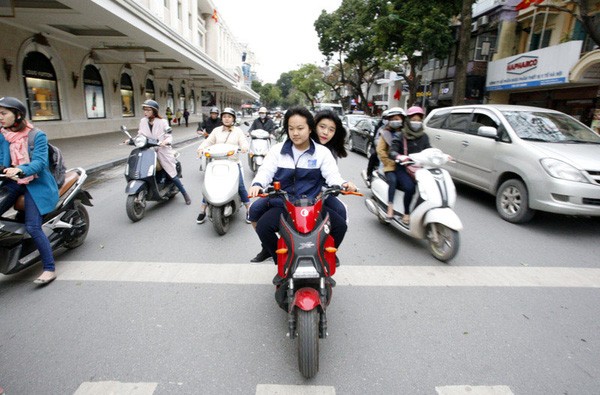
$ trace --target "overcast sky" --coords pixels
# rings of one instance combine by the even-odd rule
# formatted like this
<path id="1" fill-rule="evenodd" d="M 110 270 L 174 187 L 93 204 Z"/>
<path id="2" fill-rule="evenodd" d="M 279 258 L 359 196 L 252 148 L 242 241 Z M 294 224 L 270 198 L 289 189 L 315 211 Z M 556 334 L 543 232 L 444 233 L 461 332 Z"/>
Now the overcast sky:
<path id="1" fill-rule="evenodd" d="M 297 69 L 301 64 L 310 63 L 321 65 L 323 57 L 318 48 L 318 38 L 313 24 L 323 9 L 329 12 L 336 10 L 341 4 L 342 0 L 256 0 L 252 1 L 242 0 L 221 0 L 215 3 L 218 12 L 239 42 L 248 43 L 250 48 L 256 55 L 258 63 L 254 69 L 263 83 L 275 83 L 282 73 Z"/>

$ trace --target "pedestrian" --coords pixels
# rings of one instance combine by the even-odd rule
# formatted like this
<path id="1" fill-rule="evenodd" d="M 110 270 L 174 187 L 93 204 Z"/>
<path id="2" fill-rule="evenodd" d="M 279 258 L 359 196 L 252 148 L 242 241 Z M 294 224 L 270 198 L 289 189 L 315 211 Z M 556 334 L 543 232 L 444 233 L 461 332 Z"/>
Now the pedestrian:
<path id="1" fill-rule="evenodd" d="M 176 123 L 180 126 L 181 126 L 181 119 L 183 115 L 183 111 L 182 113 L 181 109 L 177 109 L 175 116 L 176 119 Z"/>
<path id="2" fill-rule="evenodd" d="M 0 216 L 12 207 L 19 196 L 23 195 L 25 199 L 25 227 L 39 252 L 43 266 L 43 273 L 33 282 L 37 284 L 47 284 L 56 279 L 54 258 L 50 243 L 42 228 L 43 215 L 52 211 L 58 202 L 59 197 L 57 184 L 49 169 L 48 142 L 47 135 L 43 131 L 36 132 L 33 149 L 28 145 L 28 135 L 35 127 L 25 119 L 26 109 L 21 101 L 13 97 L 1 97 L 0 102 L 0 123 L 1 127 L 0 144 L 0 163 L 3 173 L 8 177 L 2 181 L 1 191 L 4 197 L 0 203 Z"/>
<path id="3" fill-rule="evenodd" d="M 171 145 L 173 139 L 170 126 L 159 116 L 159 106 L 157 102 L 153 100 L 147 100 L 142 104 L 144 116 L 140 121 L 138 133 L 150 138 L 156 139 L 160 141 L 160 145 L 157 149 L 157 154 L 158 160 L 163 169 L 172 180 L 183 195 L 186 205 L 191 205 L 191 199 L 177 174 L 175 152 Z"/>
<path id="4" fill-rule="evenodd" d="M 185 109 L 184 107 L 183 117 L 185 121 L 185 126 L 188 127 L 189 116 L 190 114 L 186 107 Z"/>
<path id="5" fill-rule="evenodd" d="M 219 114 L 219 109 L 216 107 L 212 107 L 210 110 L 210 116 L 198 124 L 197 133 L 204 136 L 206 139 L 209 135 L 213 130 L 215 128 L 222 125 L 221 117 L 220 119 Z"/>
<path id="6" fill-rule="evenodd" d="M 169 106 L 168 108 L 167 106 L 165 114 L 166 114 L 167 119 L 168 123 L 168 126 L 171 126 L 171 124 L 173 117 L 173 113 Z"/>

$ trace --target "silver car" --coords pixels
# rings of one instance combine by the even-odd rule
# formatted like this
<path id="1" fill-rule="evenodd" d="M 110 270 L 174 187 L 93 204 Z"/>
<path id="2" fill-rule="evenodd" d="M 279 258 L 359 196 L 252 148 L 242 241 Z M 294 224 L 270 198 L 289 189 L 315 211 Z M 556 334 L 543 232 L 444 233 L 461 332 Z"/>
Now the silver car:
<path id="1" fill-rule="evenodd" d="M 525 223 L 533 217 L 535 210 L 571 215 L 600 216 L 600 137 L 589 128 L 568 115 L 557 111 L 541 108 L 511 105 L 472 105 L 442 108 L 431 111 L 423 123 L 433 146 L 454 157 L 455 162 L 444 165 L 454 180 L 478 188 L 496 196 L 496 208 L 502 218 L 512 223 Z"/>

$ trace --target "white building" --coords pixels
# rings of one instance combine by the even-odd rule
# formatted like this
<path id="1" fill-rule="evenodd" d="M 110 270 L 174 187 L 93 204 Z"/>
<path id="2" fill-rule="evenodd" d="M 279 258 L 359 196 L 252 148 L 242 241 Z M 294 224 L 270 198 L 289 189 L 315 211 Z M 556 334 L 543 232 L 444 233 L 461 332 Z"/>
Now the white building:
<path id="1" fill-rule="evenodd" d="M 209 106 L 240 108 L 243 101 L 258 99 L 258 94 L 250 89 L 242 70 L 242 53 L 251 51 L 233 37 L 225 22 L 217 12 L 215 2 L 207 0 L 8 0 L 9 6 L 0 8 L 0 55 L 3 67 L 0 96 L 13 96 L 23 99 L 28 108 L 30 118 L 52 138 L 70 137 L 116 131 L 121 124 L 135 128 L 142 116 L 141 103 L 150 98 L 158 101 L 163 115 L 168 106 L 173 110 L 186 108 L 197 117 Z"/>

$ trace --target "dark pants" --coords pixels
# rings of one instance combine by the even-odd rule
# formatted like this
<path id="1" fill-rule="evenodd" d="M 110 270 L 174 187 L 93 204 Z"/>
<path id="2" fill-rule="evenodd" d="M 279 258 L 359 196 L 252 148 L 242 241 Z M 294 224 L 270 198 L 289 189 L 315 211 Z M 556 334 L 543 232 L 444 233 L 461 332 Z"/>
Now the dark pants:
<path id="1" fill-rule="evenodd" d="M 367 179 L 370 180 L 372 179 L 372 174 L 379 165 L 380 162 L 378 156 L 376 152 L 372 152 L 370 157 L 368 161 L 367 172 Z"/>
<path id="2" fill-rule="evenodd" d="M 186 191 L 179 177 L 178 176 L 174 176 L 176 177 L 171 178 L 173 182 L 184 196 L 186 193 Z"/>
<path id="3" fill-rule="evenodd" d="M 19 196 L 24 194 L 25 202 L 25 224 L 26 230 L 33 240 L 36 247 L 39 251 L 42 261 L 44 271 L 55 271 L 55 264 L 53 254 L 49 241 L 42 229 L 42 217 L 31 195 L 24 184 L 19 184 L 15 182 L 6 180 L 1 187 L 4 191 L 3 195 L 5 196 L 0 203 L 0 215 L 2 215 L 13 206 Z"/>
<path id="4" fill-rule="evenodd" d="M 277 236 L 276 233 L 279 229 L 279 221 L 281 214 L 285 213 L 285 208 L 281 206 L 273 206 L 266 211 L 260 218 L 257 223 L 256 230 L 263 247 L 267 249 L 276 263 Z M 343 218 L 336 212 L 325 205 L 323 212 L 329 214 L 331 226 L 330 235 L 333 237 L 336 248 L 341 244 L 347 230 L 347 225 L 344 217 Z"/>
<path id="5" fill-rule="evenodd" d="M 416 190 L 416 186 L 415 182 L 407 172 L 404 166 L 398 164 L 395 171 L 391 172 L 384 172 L 389 185 L 388 196 L 388 202 L 393 204 L 396 190 L 397 189 L 404 191 L 404 197 L 403 201 L 404 205 L 404 214 L 409 214 L 410 204 L 414 195 Z"/>

